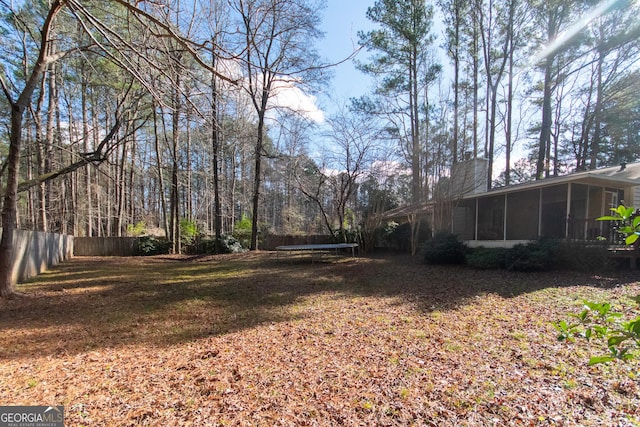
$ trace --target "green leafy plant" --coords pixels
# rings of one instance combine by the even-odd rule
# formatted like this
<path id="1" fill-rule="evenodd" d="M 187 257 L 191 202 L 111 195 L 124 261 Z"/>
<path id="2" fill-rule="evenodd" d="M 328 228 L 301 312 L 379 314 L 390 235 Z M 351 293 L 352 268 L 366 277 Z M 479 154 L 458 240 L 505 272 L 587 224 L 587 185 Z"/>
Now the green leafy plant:
<path id="1" fill-rule="evenodd" d="M 562 341 L 572 341 L 577 337 L 582 337 L 587 339 L 596 338 L 604 341 L 609 353 L 605 355 L 590 357 L 589 364 L 606 363 L 616 360 L 629 361 L 637 358 L 640 347 L 640 295 L 631 298 L 635 303 L 635 308 L 626 311 L 614 311 L 610 302 L 596 303 L 584 300 L 584 308 L 580 313 L 570 315 L 578 321 L 572 324 L 562 320 L 553 324 L 559 333 L 558 339 Z M 618 232 L 624 235 L 626 244 L 638 246 L 640 231 L 640 216 L 634 208 L 622 205 L 611 209 L 615 215 L 601 217 L 597 220 L 619 222 Z"/>
<path id="2" fill-rule="evenodd" d="M 599 240 L 593 241 L 581 241 L 567 240 L 558 242 L 557 248 L 552 252 L 553 260 L 553 265 L 555 270 L 565 270 L 589 272 L 596 272 L 600 273 L 614 269 L 617 264 L 615 259 L 609 256 L 608 242 Z"/>
<path id="3" fill-rule="evenodd" d="M 172 242 L 168 240 L 164 239 L 159 239 L 152 236 L 143 236 L 139 238 L 138 247 L 138 251 L 140 255 L 147 256 L 167 254 L 171 251 Z"/>
<path id="4" fill-rule="evenodd" d="M 240 241 L 230 235 L 222 235 L 220 238 L 216 239 L 215 246 L 215 253 L 221 254 L 234 253 L 239 253 L 247 251 L 242 245 Z"/>
<path id="5" fill-rule="evenodd" d="M 181 240 L 182 244 L 186 246 L 191 245 L 194 243 L 198 235 L 198 229 L 196 221 L 191 221 L 185 218 L 180 220 L 180 226 Z"/>
<path id="6" fill-rule="evenodd" d="M 250 219 L 244 214 L 242 214 L 241 220 L 235 223 L 234 230 L 239 231 L 251 231 L 252 225 L 252 223 Z"/>
<path id="7" fill-rule="evenodd" d="M 628 207 L 621 205 L 616 208 L 610 208 L 614 215 L 598 217 L 597 220 L 602 221 L 614 221 L 619 222 L 618 232 L 625 235 L 625 243 L 628 245 L 635 245 L 640 237 L 640 213 L 632 207 Z"/>
<path id="8" fill-rule="evenodd" d="M 239 241 L 243 246 L 248 247 L 250 243 L 252 231 L 252 221 L 244 214 L 242 214 L 241 220 L 236 222 L 234 226 L 233 233 L 233 237 Z"/>
<path id="9" fill-rule="evenodd" d="M 601 363 L 606 363 L 616 360 L 629 361 L 638 357 L 638 350 L 640 350 L 640 300 L 640 296 L 631 297 L 636 306 L 626 312 L 614 310 L 612 304 L 608 302 L 599 303 L 584 301 L 583 310 L 570 316 L 577 320 L 573 323 L 568 323 L 564 321 L 555 322 L 554 326 L 559 334 L 557 338 L 561 341 L 573 342 L 578 337 L 588 339 L 596 338 L 604 341 L 609 352 L 608 354 L 597 356 L 592 356 L 589 361 L 590 365 Z M 635 316 L 632 320 L 625 320 L 626 316 Z"/>
<path id="10" fill-rule="evenodd" d="M 140 221 L 134 224 L 128 224 L 127 227 L 127 235 L 130 236 L 137 237 L 146 234 L 146 224 L 144 221 Z"/>

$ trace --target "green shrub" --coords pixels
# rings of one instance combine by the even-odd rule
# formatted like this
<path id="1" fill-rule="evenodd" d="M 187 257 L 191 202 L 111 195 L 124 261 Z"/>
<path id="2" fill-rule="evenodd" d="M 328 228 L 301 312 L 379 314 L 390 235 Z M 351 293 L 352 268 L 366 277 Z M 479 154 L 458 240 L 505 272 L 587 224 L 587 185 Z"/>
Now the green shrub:
<path id="1" fill-rule="evenodd" d="M 242 243 L 243 246 L 247 247 L 250 245 L 252 229 L 252 222 L 247 216 L 243 214 L 241 220 L 235 223 L 233 231 L 233 237 Z"/>
<path id="2" fill-rule="evenodd" d="M 463 243 L 458 241 L 456 235 L 445 232 L 438 232 L 433 238 L 426 241 L 422 247 L 422 251 L 424 255 L 424 259 L 427 264 L 461 264 L 465 262 L 466 254 L 466 247 Z"/>
<path id="3" fill-rule="evenodd" d="M 548 253 L 541 249 L 537 242 L 536 243 L 522 244 L 517 244 L 505 252 L 505 266 L 508 270 L 526 272 L 544 271 L 549 269 L 549 260 Z"/>
<path id="4" fill-rule="evenodd" d="M 236 222 L 234 226 L 234 230 L 237 231 L 248 231 L 250 232 L 252 228 L 252 221 L 244 214 L 243 214 L 240 221 Z"/>
<path id="5" fill-rule="evenodd" d="M 217 254 L 240 253 L 246 251 L 246 248 L 237 239 L 230 235 L 222 235 L 219 240 L 214 237 L 209 237 L 198 239 L 197 241 L 185 248 L 185 252 L 192 255 L 203 254 Z"/>
<path id="6" fill-rule="evenodd" d="M 498 269 L 505 268 L 505 257 L 507 250 L 506 248 L 492 248 L 478 247 L 473 249 L 467 254 L 466 261 L 469 266 L 479 269 Z"/>
<path id="7" fill-rule="evenodd" d="M 127 235 L 130 236 L 135 237 L 144 235 L 146 232 L 146 224 L 144 221 L 140 221 L 134 224 L 128 224 L 127 227 Z"/>
<path id="8" fill-rule="evenodd" d="M 148 256 L 164 254 L 170 253 L 172 245 L 171 241 L 164 239 L 159 239 L 155 237 L 151 236 L 141 236 L 138 242 L 138 249 L 139 255 Z"/>
<path id="9" fill-rule="evenodd" d="M 611 269 L 615 265 L 607 253 L 606 243 L 582 242 L 571 242 L 549 239 L 545 239 L 527 244 L 519 244 L 509 249 L 503 248 L 488 248 L 480 247 L 471 249 L 467 256 L 467 264 L 472 267 L 480 269 L 490 269 L 505 268 L 513 271 L 530 272 L 556 270 L 585 271 L 603 271 Z"/>
<path id="10" fill-rule="evenodd" d="M 215 253 L 221 254 L 234 253 L 238 253 L 245 252 L 246 248 L 242 245 L 240 241 L 230 235 L 224 235 L 215 240 Z"/>
<path id="11" fill-rule="evenodd" d="M 558 269 L 564 269 L 573 271 L 592 272 L 598 272 L 612 270 L 616 264 L 616 260 L 610 257 L 608 253 L 607 241 L 597 242 L 571 241 L 567 242 L 561 241 L 558 245 L 557 249 L 554 253 L 554 266 Z"/>
<path id="12" fill-rule="evenodd" d="M 181 242 L 182 246 L 187 247 L 191 245 L 195 242 L 198 235 L 198 229 L 196 221 L 191 221 L 185 218 L 184 218 L 179 221 Z"/>

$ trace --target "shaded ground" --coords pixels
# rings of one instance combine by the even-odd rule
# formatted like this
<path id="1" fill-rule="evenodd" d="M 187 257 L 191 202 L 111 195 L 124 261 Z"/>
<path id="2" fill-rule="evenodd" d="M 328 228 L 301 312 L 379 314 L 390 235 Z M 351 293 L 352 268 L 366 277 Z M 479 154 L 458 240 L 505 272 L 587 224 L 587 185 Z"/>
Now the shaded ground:
<path id="1" fill-rule="evenodd" d="M 213 257 L 77 258 L 20 287 L 22 298 L 0 302 L 0 403 L 65 405 L 67 426 L 162 425 L 292 425 L 425 425 L 429 426 L 546 425 L 638 425 L 640 395 L 636 365 L 615 364 L 587 367 L 588 357 L 601 351 L 585 342 L 569 345 L 557 342 L 551 322 L 579 309 L 582 298 L 600 300 L 640 293 L 638 273 L 607 277 L 573 273 L 523 274 L 426 266 L 407 257 L 329 259 L 311 264 L 308 259 L 278 260 L 273 252 Z"/>

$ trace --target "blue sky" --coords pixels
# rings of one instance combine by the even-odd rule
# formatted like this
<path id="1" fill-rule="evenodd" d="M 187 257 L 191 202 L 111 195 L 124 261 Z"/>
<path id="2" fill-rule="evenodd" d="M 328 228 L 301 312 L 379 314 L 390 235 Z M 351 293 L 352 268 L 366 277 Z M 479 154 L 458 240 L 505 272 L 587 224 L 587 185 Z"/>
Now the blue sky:
<path id="1" fill-rule="evenodd" d="M 370 29 L 372 24 L 366 17 L 366 9 L 373 4 L 375 0 L 327 0 L 327 7 L 324 11 L 322 29 L 325 33 L 325 38 L 318 43 L 319 53 L 329 62 L 338 62 L 349 56 L 358 46 L 358 31 Z M 345 101 L 349 98 L 363 95 L 369 87 L 369 78 L 354 68 L 352 59 L 333 68 L 334 77 L 332 83 L 332 90 L 329 91 L 337 101 Z M 361 60 L 365 60 L 367 52 L 363 51 L 357 56 Z"/>

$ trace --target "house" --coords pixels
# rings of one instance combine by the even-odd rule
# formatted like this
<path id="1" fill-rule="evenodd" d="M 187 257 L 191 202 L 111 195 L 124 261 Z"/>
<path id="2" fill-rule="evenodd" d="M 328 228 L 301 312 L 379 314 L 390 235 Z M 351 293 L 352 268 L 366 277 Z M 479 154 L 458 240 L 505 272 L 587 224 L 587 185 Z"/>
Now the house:
<path id="1" fill-rule="evenodd" d="M 601 216 L 611 214 L 610 209 L 622 203 L 628 206 L 640 207 L 640 163 L 622 164 L 618 166 L 579 172 L 526 183 L 487 190 L 487 159 L 472 159 L 453 165 L 450 181 L 450 189 L 446 201 L 431 202 L 425 205 L 399 208 L 384 214 L 385 219 L 393 219 L 399 222 L 415 223 L 418 217 L 427 219 L 434 229 L 449 229 L 470 247 L 508 247 L 544 238 L 579 240 L 596 240 L 603 237 L 614 243 L 617 236 L 610 222 L 595 220 Z"/>
<path id="2" fill-rule="evenodd" d="M 479 183 L 486 182 L 486 159 L 473 159 L 457 165 L 452 171 L 453 187 L 461 189 L 451 206 L 451 231 L 469 246 L 500 247 L 510 247 L 518 243 L 524 243 L 542 238 L 582 240 L 595 240 L 603 237 L 613 242 L 616 236 L 610 222 L 596 221 L 598 217 L 611 214 L 610 209 L 622 204 L 640 207 L 640 163 L 624 164 L 614 167 L 579 172 L 526 183 L 487 190 Z"/>

